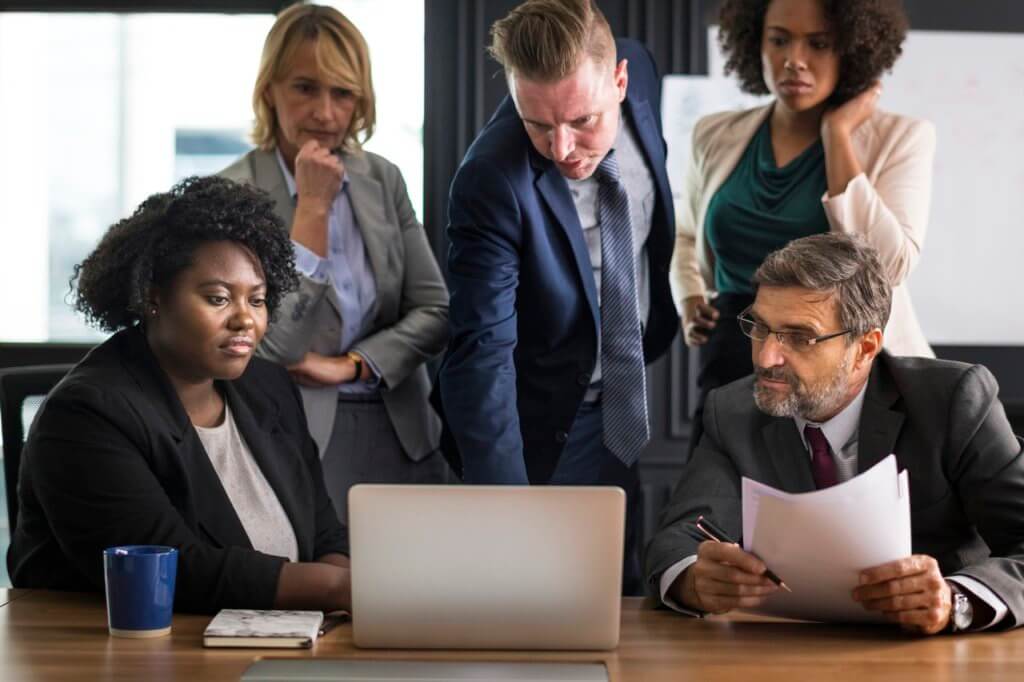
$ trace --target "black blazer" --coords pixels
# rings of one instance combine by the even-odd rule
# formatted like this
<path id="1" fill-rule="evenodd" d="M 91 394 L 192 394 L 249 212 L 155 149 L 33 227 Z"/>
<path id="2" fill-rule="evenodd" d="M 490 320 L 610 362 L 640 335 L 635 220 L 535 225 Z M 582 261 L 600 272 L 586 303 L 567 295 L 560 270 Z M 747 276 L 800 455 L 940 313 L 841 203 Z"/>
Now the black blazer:
<path id="1" fill-rule="evenodd" d="M 115 545 L 156 544 L 179 548 L 175 608 L 184 611 L 212 612 L 225 607 L 271 608 L 280 571 L 286 559 L 255 552 L 172 385 L 158 364 L 140 329 L 123 330 L 90 352 L 47 397 L 31 429 L 25 446 L 19 480 L 19 520 L 8 555 L 9 570 L 15 587 L 104 591 L 102 549 Z M 297 541 L 300 561 L 311 561 L 329 553 L 347 553 L 347 531 L 338 521 L 324 485 L 316 446 L 309 435 L 299 394 L 284 368 L 255 357 L 238 380 L 216 382 L 230 406 L 241 434 L 291 522 Z"/>

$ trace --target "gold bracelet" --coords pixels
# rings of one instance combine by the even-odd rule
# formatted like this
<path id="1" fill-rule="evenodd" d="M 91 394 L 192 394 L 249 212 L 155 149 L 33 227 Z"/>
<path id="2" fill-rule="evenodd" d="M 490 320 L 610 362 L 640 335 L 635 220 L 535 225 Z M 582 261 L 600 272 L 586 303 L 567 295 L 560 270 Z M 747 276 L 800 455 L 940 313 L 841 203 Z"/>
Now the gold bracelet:
<path id="1" fill-rule="evenodd" d="M 363 360 L 356 352 L 349 352 L 345 355 L 354 363 L 355 373 L 353 378 L 349 383 L 361 381 L 362 370 L 363 366 Z"/>

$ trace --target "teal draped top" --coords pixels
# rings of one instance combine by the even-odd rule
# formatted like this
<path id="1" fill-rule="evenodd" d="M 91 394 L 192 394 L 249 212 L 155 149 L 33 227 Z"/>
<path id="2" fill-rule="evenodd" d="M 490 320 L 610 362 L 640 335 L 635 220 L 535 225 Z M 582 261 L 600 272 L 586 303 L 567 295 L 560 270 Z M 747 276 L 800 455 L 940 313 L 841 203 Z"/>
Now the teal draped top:
<path id="1" fill-rule="evenodd" d="M 785 166 L 777 167 L 771 142 L 769 118 L 761 125 L 744 152 L 736 168 L 714 195 L 708 206 L 705 219 L 706 238 L 714 256 L 715 289 L 721 293 L 753 294 L 752 276 L 768 254 L 797 238 L 826 232 L 830 229 L 821 200 L 827 189 L 824 149 L 820 138 Z"/>

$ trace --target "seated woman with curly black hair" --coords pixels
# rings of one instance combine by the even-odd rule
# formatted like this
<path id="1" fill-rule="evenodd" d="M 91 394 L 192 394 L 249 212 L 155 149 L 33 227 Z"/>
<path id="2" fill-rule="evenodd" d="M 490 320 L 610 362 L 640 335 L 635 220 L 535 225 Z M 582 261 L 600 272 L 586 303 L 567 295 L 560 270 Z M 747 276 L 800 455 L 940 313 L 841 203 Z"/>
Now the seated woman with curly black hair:
<path id="1" fill-rule="evenodd" d="M 834 230 L 860 236 L 879 252 L 894 287 L 892 315 L 885 336 L 886 349 L 898 355 L 933 355 L 914 316 L 905 282 L 918 260 L 928 219 L 935 141 L 932 124 L 882 111 L 875 107 L 882 88 L 878 79 L 897 61 L 907 29 L 907 19 L 898 0 L 725 0 L 720 15 L 720 41 L 726 57 L 726 73 L 735 73 L 746 93 L 774 95 L 773 103 L 747 111 L 718 113 L 701 119 L 694 128 L 692 154 L 682 205 L 677 209 L 677 239 L 671 271 L 673 294 L 682 317 L 686 344 L 701 347 L 699 382 L 702 394 L 752 372 L 750 341 L 741 332 L 735 317 L 753 302 L 752 276 L 767 254 L 800 237 Z"/>
<path id="2" fill-rule="evenodd" d="M 86 356 L 48 396 L 26 440 L 19 480 L 20 509 L 8 559 L 12 580 L 16 587 L 103 591 L 103 548 L 131 544 L 169 545 L 179 549 L 175 608 L 208 613 L 224 607 L 342 609 L 350 605 L 350 580 L 346 530 L 338 521 L 324 485 L 316 447 L 308 432 L 299 394 L 285 368 L 252 356 L 284 294 L 296 286 L 292 247 L 269 198 L 260 191 L 219 178 L 190 179 L 145 201 L 132 216 L 114 225 L 77 270 L 76 308 L 102 329 L 116 333 Z"/>

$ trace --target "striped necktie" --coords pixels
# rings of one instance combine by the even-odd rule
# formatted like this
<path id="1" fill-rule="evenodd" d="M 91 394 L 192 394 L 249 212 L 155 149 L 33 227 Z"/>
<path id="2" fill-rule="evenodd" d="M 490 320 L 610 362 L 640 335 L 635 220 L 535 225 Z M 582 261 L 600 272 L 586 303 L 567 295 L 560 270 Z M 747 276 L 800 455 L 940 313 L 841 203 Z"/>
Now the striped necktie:
<path id="1" fill-rule="evenodd" d="M 596 170 L 602 260 L 601 271 L 601 340 L 603 440 L 606 447 L 628 467 L 635 463 L 650 438 L 642 332 L 637 292 L 633 237 L 628 196 L 620 180 L 619 168 L 613 151 L 609 151 Z"/>

